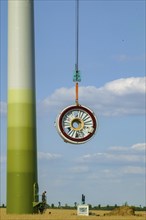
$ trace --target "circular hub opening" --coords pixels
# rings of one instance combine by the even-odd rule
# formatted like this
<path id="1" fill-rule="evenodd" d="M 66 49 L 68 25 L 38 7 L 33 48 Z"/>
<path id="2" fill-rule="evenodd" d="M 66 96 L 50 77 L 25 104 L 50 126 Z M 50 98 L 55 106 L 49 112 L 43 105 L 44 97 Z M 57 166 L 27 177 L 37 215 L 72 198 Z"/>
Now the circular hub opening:
<path id="1" fill-rule="evenodd" d="M 72 120 L 71 123 L 71 128 L 74 130 L 78 131 L 82 129 L 83 129 L 84 125 L 84 123 L 81 119 L 77 118 L 76 118 Z"/>

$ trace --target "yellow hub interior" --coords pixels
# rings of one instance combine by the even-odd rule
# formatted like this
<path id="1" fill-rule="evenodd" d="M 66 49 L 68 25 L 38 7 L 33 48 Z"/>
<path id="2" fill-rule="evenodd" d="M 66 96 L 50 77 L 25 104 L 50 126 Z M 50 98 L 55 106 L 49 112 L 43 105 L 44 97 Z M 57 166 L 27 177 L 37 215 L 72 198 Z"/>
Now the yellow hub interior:
<path id="1" fill-rule="evenodd" d="M 79 131 L 83 129 L 84 125 L 83 119 L 82 121 L 80 118 L 74 118 L 71 122 L 71 129 L 77 131 Z"/>

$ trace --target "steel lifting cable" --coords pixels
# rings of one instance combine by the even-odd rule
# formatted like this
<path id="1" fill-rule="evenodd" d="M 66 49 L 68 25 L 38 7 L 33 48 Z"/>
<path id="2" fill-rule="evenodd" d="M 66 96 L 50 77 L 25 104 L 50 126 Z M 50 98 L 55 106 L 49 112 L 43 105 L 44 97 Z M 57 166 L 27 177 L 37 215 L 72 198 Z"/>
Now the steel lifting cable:
<path id="1" fill-rule="evenodd" d="M 80 73 L 78 66 L 80 65 L 78 65 L 79 55 L 79 0 L 76 0 L 76 12 L 75 17 L 76 21 L 75 24 L 76 22 L 75 26 L 76 30 L 75 29 L 76 37 L 76 42 L 75 51 L 76 49 L 75 54 L 76 58 L 75 61 L 76 59 L 75 64 L 75 71 L 74 75 L 73 80 L 75 83 L 75 98 L 76 96 L 75 101 L 76 105 L 79 105 L 78 98 L 78 82 L 82 81 L 81 80 Z"/>
<path id="2" fill-rule="evenodd" d="M 78 59 L 79 45 L 79 0 L 76 0 L 76 17 L 75 15 L 76 19 L 76 59 L 75 70 L 78 71 Z"/>
<path id="3" fill-rule="evenodd" d="M 76 27 L 75 34 L 76 38 L 74 39 L 76 40 L 75 45 L 75 68 L 73 78 L 74 83 L 75 81 L 75 95 L 76 93 L 75 101 L 75 105 L 73 105 L 69 106 L 62 110 L 62 111 L 58 116 L 56 119 L 56 127 L 59 134 L 63 139 L 65 142 L 73 144 L 81 144 L 85 143 L 92 138 L 96 131 L 97 126 L 96 117 L 93 112 L 93 111 L 86 107 L 79 104 L 78 99 L 78 84 L 81 80 L 78 62 L 79 55 L 79 0 L 75 0 L 76 2 L 76 14 L 75 19 L 76 17 L 75 29 Z"/>

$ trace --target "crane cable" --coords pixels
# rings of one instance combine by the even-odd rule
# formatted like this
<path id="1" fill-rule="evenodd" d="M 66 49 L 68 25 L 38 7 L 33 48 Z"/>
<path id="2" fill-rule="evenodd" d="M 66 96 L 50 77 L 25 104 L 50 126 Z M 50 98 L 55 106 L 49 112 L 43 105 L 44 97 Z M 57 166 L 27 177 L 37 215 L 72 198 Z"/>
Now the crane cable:
<path id="1" fill-rule="evenodd" d="M 76 105 L 79 105 L 78 98 L 79 97 L 78 94 L 79 93 L 78 90 L 78 82 L 82 81 L 81 80 L 80 73 L 78 66 L 79 54 L 79 0 L 76 0 L 76 17 L 75 15 L 76 23 L 76 47 L 75 56 L 76 54 L 75 71 L 73 80 L 75 83 L 75 98 L 76 96 L 75 101 Z"/>
<path id="2" fill-rule="evenodd" d="M 78 71 L 78 61 L 79 47 L 79 0 L 76 0 L 76 59 L 75 70 Z"/>

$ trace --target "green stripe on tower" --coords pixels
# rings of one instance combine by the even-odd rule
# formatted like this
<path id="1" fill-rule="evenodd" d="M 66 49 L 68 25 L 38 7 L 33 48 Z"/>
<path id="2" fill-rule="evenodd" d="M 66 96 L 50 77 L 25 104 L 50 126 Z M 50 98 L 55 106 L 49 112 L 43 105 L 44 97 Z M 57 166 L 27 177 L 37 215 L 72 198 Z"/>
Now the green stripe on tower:
<path id="1" fill-rule="evenodd" d="M 34 34 L 33 11 L 33 0 L 22 0 L 24 1 L 17 0 L 13 1 L 9 0 L 8 3 L 8 114 L 7 137 L 7 213 L 12 213 L 19 214 L 28 213 L 28 214 L 33 212 L 33 189 L 34 183 L 37 183 L 37 154 L 36 131 L 36 117 L 35 94 L 35 76 L 34 53 Z"/>

